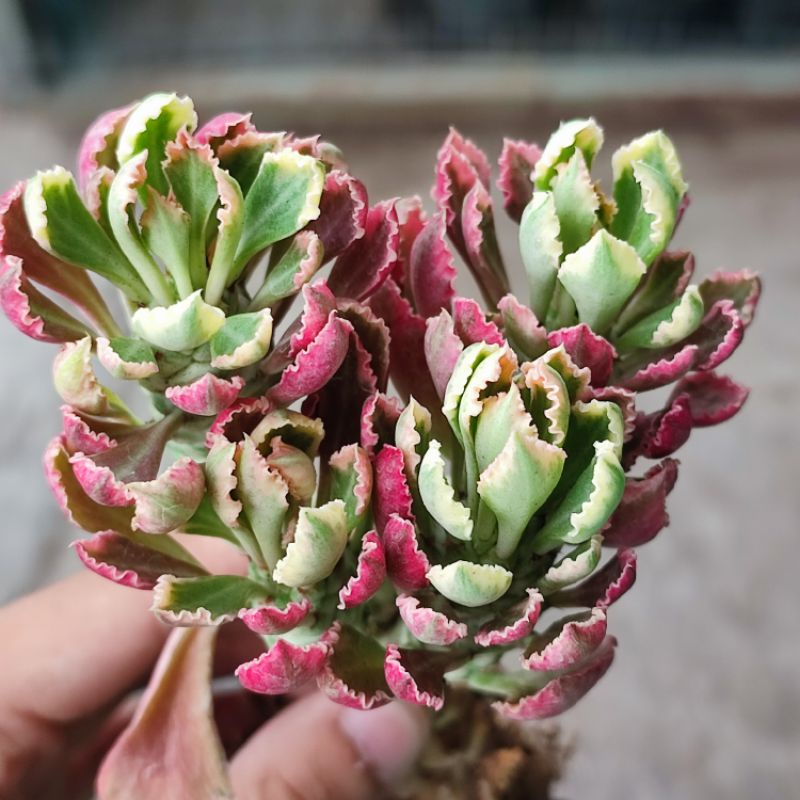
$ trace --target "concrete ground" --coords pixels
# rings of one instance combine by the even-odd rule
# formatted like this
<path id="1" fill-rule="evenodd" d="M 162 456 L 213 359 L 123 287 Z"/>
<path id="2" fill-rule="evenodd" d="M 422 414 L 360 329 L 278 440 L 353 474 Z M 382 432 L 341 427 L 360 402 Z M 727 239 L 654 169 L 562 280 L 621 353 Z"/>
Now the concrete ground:
<path id="1" fill-rule="evenodd" d="M 681 452 L 682 474 L 670 501 L 672 526 L 640 551 L 639 583 L 611 612 L 611 630 L 621 641 L 615 666 L 590 696 L 562 718 L 564 732 L 578 744 L 559 794 L 565 798 L 683 798 L 687 800 L 789 800 L 800 786 L 800 581 L 797 574 L 800 507 L 800 433 L 794 417 L 800 395 L 800 339 L 796 327 L 800 305 L 800 108 L 799 96 L 715 94 L 681 91 L 651 95 L 642 86 L 635 97 L 573 93 L 567 98 L 539 94 L 526 87 L 482 93 L 481 102 L 438 102 L 393 112 L 389 99 L 338 107 L 330 98 L 331 76 L 316 102 L 271 101 L 251 83 L 230 82 L 234 105 L 254 109 L 260 126 L 308 131 L 318 126 L 346 152 L 354 172 L 370 186 L 372 199 L 418 192 L 427 198 L 435 152 L 451 121 L 497 157 L 503 134 L 544 140 L 560 118 L 593 112 L 606 127 L 607 144 L 598 161 L 605 176 L 614 147 L 651 127 L 664 127 L 675 139 L 693 199 L 674 244 L 695 250 L 701 275 L 717 267 L 758 269 L 767 286 L 758 317 L 743 346 L 724 369 L 753 388 L 751 398 L 739 417 L 720 428 L 696 431 Z M 59 425 L 58 400 L 47 379 L 53 349 L 21 337 L 9 325 L 0 323 L 0 354 L 3 382 L 0 405 L 0 504 L 5 522 L 0 544 L 0 600 L 7 600 L 78 568 L 67 544 L 75 535 L 62 520 L 41 476 L 40 453 Z M 71 165 L 81 126 L 117 87 L 110 102 L 123 103 L 129 95 L 114 83 L 97 92 L 73 85 L 47 102 L 36 100 L 23 109 L 0 108 L 0 187 L 56 162 Z M 194 75 L 175 85 L 196 94 L 204 116 L 218 110 L 220 96 Z M 502 243 L 519 289 L 521 276 L 510 225 L 502 225 Z"/>

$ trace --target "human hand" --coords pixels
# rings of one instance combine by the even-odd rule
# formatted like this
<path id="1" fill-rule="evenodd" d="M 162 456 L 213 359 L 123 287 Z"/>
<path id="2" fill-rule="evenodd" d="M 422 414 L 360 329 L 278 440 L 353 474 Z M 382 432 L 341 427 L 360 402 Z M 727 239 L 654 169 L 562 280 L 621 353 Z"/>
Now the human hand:
<path id="1" fill-rule="evenodd" d="M 130 717 L 132 705 L 124 699 L 147 678 L 169 630 L 149 614 L 150 594 L 114 585 L 86 572 L 24 598 L 0 610 L 0 799 L 5 800 L 56 800 L 90 797 L 97 766 Z M 397 703 L 367 713 L 338 706 L 316 692 L 298 698 L 256 729 L 234 754 L 229 764 L 236 800 L 375 798 L 413 766 L 425 726 L 415 710 Z M 221 643 L 217 668 L 230 672 L 231 655 L 235 664 L 254 643 L 236 635 L 236 626 L 227 626 L 232 632 Z"/>

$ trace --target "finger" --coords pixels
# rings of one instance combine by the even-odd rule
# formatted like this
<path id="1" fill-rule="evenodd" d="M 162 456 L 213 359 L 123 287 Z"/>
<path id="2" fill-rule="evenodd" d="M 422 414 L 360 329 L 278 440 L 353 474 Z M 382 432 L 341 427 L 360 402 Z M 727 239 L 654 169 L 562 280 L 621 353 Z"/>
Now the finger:
<path id="1" fill-rule="evenodd" d="M 301 797 L 310 800 L 357 800 L 381 796 L 383 788 L 402 778 L 413 766 L 424 738 L 425 718 L 418 710 L 398 702 L 367 712 L 343 708 L 318 693 L 299 699 L 260 729 L 235 756 L 231 765 L 231 775 L 237 800 L 296 800 Z"/>

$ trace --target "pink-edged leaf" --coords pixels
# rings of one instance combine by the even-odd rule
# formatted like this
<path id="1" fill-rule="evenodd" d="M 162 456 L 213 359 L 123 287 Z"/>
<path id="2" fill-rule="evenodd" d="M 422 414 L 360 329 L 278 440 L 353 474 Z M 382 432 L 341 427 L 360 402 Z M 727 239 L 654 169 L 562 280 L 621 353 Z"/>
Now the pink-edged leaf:
<path id="1" fill-rule="evenodd" d="M 621 409 L 623 420 L 623 433 L 624 441 L 629 441 L 635 432 L 638 418 L 638 413 L 636 407 L 636 393 L 632 391 L 619 386 L 612 385 L 598 388 L 589 387 L 589 395 L 591 399 L 614 402 Z"/>
<path id="2" fill-rule="evenodd" d="M 469 298 L 458 297 L 454 300 L 452 314 L 455 333 L 465 345 L 481 342 L 503 346 L 506 342 L 503 336 L 495 323 L 487 319 L 477 302 Z"/>
<path id="3" fill-rule="evenodd" d="M 503 195 L 504 207 L 509 216 L 515 221 L 519 223 L 523 211 L 532 198 L 534 188 L 531 176 L 534 167 L 542 154 L 542 150 L 534 143 L 504 138 L 502 151 L 498 162 L 500 170 L 497 185 Z"/>
<path id="4" fill-rule="evenodd" d="M 625 464 L 632 464 L 635 457 L 639 455 L 654 459 L 671 455 L 688 440 L 692 427 L 692 419 L 688 395 L 680 394 L 670 400 L 668 404 L 662 411 L 647 415 L 640 415 L 637 420 L 637 426 L 628 449 L 624 455 Z"/>
<path id="5" fill-rule="evenodd" d="M 203 497 L 205 490 L 205 479 L 203 466 L 187 456 L 174 462 L 156 478 L 151 481 L 132 482 L 127 485 L 127 490 L 135 505 L 135 511 L 132 523 L 134 528 L 150 534 L 164 534 L 179 528 L 193 516 Z"/>
<path id="6" fill-rule="evenodd" d="M 603 567 L 582 583 L 548 596 L 548 603 L 557 607 L 582 606 L 593 607 L 605 610 L 629 590 L 636 581 L 636 552 L 632 549 L 620 549 Z"/>
<path id="7" fill-rule="evenodd" d="M 105 451 L 117 445 L 116 441 L 105 432 L 93 430 L 84 417 L 79 414 L 75 409 L 68 405 L 61 405 L 63 442 L 70 453 L 80 452 L 91 456 Z"/>
<path id="8" fill-rule="evenodd" d="M 354 301 L 342 300 L 337 303 L 338 315 L 352 324 L 354 331 L 354 345 L 361 344 L 368 358 L 367 369 L 362 369 L 358 380 L 362 386 L 376 381 L 378 391 L 385 391 L 389 373 L 390 351 L 390 335 L 387 323 L 368 306 Z"/>
<path id="9" fill-rule="evenodd" d="M 607 628 L 607 620 L 605 611 L 594 607 L 591 611 L 555 622 L 542 634 L 535 637 L 523 655 L 523 665 L 528 669 L 536 671 L 559 671 L 573 668 L 583 661 L 600 646 L 605 639 Z"/>
<path id="10" fill-rule="evenodd" d="M 623 365 L 619 373 L 615 378 L 615 382 L 632 391 L 641 392 L 660 387 L 676 381 L 692 369 L 697 360 L 698 352 L 698 347 L 692 344 L 664 353 L 649 353 L 633 363 Z"/>
<path id="11" fill-rule="evenodd" d="M 426 330 L 425 320 L 413 311 L 410 303 L 401 293 L 399 286 L 391 278 L 386 280 L 369 301 L 370 307 L 385 320 L 391 332 L 390 345 L 390 355 L 391 377 L 401 396 L 407 399 L 412 394 L 424 404 L 436 407 L 439 403 L 435 387 L 425 361 L 424 353 Z"/>
<path id="12" fill-rule="evenodd" d="M 365 449 L 356 444 L 349 444 L 334 453 L 329 460 L 329 464 L 334 475 L 333 484 L 333 496 L 343 500 L 348 507 L 348 522 L 351 527 L 355 527 L 354 523 L 365 515 L 369 507 L 372 495 L 373 478 L 371 461 Z M 352 497 L 348 498 L 336 491 L 336 479 L 341 475 L 342 485 L 351 493 Z"/>
<path id="13" fill-rule="evenodd" d="M 384 648 L 375 640 L 359 632 L 353 628 L 337 623 L 322 637 L 330 649 L 330 654 L 317 678 L 317 683 L 321 691 L 333 701 L 351 708 L 366 710 L 379 707 L 392 700 L 383 670 Z"/>
<path id="14" fill-rule="evenodd" d="M 659 387 L 677 380 L 693 369 L 713 370 L 733 353 L 743 339 L 745 325 L 732 300 L 722 299 L 713 304 L 697 330 L 682 342 L 664 351 L 639 352 L 623 363 L 615 382 L 635 391 L 642 391 Z"/>
<path id="15" fill-rule="evenodd" d="M 44 250 L 37 244 L 30 232 L 24 208 L 25 183 L 21 181 L 0 197 L 0 276 L 8 270 L 21 269 L 20 288 L 25 290 L 30 280 L 55 292 L 70 301 L 96 325 L 101 333 L 111 336 L 119 336 L 119 330 L 105 302 L 84 269 L 62 261 Z"/>
<path id="16" fill-rule="evenodd" d="M 511 294 L 507 294 L 498 303 L 498 313 L 496 320 L 507 342 L 514 350 L 521 361 L 533 360 L 544 353 L 548 349 L 547 330 L 540 323 L 532 309 L 522 304 Z"/>
<path id="17" fill-rule="evenodd" d="M 539 720 L 556 716 L 574 706 L 599 680 L 607 671 L 613 660 L 616 640 L 609 636 L 603 644 L 575 671 L 555 677 L 537 692 L 513 701 L 500 701 L 493 703 L 493 707 L 505 716 L 518 720 Z"/>
<path id="18" fill-rule="evenodd" d="M 210 448 L 218 438 L 231 442 L 237 442 L 242 440 L 245 434 L 249 434 L 272 408 L 272 404 L 266 396 L 259 396 L 237 400 L 221 412 L 216 418 L 210 427 L 206 435 L 206 446 Z"/>
<path id="19" fill-rule="evenodd" d="M 408 294 L 410 286 L 410 273 L 411 251 L 418 237 L 427 223 L 427 219 L 421 199 L 418 195 L 400 198 L 396 203 L 399 227 L 398 258 L 390 277 Z"/>
<path id="20" fill-rule="evenodd" d="M 386 649 L 386 655 L 384 663 L 384 671 L 387 683 L 394 695 L 403 701 L 440 711 L 444 704 L 444 674 L 451 666 L 454 659 L 450 654 L 420 649 L 403 649 L 394 644 L 389 644 Z"/>
<path id="21" fill-rule="evenodd" d="M 46 449 L 43 460 L 47 481 L 58 503 L 68 520 L 88 532 L 95 532 L 109 529 L 130 532 L 133 513 L 131 509 L 107 507 L 96 502 L 88 496 L 76 478 L 70 460 L 70 455 L 64 445 L 62 436 L 52 440 Z"/>
<path id="22" fill-rule="evenodd" d="M 261 635 L 275 635 L 287 632 L 295 628 L 305 619 L 312 609 L 312 605 L 308 597 L 303 597 L 298 600 L 292 600 L 281 606 L 271 603 L 260 605 L 253 608 L 242 609 L 237 616 L 251 630 Z"/>
<path id="23" fill-rule="evenodd" d="M 605 338 L 594 333 L 588 325 L 582 323 L 571 327 L 558 329 L 549 333 L 547 339 L 548 344 L 551 348 L 563 345 L 566 351 L 578 367 L 590 369 L 591 374 L 591 384 L 595 387 L 604 387 L 610 379 L 615 359 L 617 355 L 615 348 Z"/>
<path id="24" fill-rule="evenodd" d="M 483 152 L 473 142 L 463 137 L 455 128 L 451 128 L 437 155 L 435 170 L 436 177 L 432 192 L 432 196 L 439 209 L 444 212 L 448 231 L 459 249 L 463 249 L 463 241 L 459 221 L 465 197 L 477 182 L 481 182 L 488 190 L 491 170 L 488 160 Z"/>
<path id="25" fill-rule="evenodd" d="M 364 235 L 353 243 L 337 260 L 329 276 L 328 285 L 337 296 L 358 300 L 365 299 L 375 292 L 390 274 L 398 258 L 399 226 L 394 200 L 381 202 L 370 208 L 367 214 Z"/>
<path id="26" fill-rule="evenodd" d="M 280 638 L 270 649 L 256 658 L 239 666 L 235 672 L 237 678 L 246 689 L 259 693 L 273 695 L 283 694 L 298 689 L 316 677 L 322 669 L 328 657 L 330 648 L 324 641 L 318 641 L 304 646 L 294 645 Z"/>
<path id="27" fill-rule="evenodd" d="M 495 307 L 500 299 L 509 291 L 508 281 L 500 252 L 495 229 L 491 196 L 483 184 L 478 182 L 473 186 L 464 199 L 461 215 L 461 229 L 464 245 L 464 256 L 477 282 L 485 300 L 490 306 Z"/>
<path id="28" fill-rule="evenodd" d="M 117 507 L 133 505 L 133 500 L 125 482 L 117 478 L 113 470 L 108 466 L 97 463 L 94 458 L 81 453 L 77 453 L 69 459 L 73 472 L 79 484 L 90 498 L 101 505 Z"/>
<path id="29" fill-rule="evenodd" d="M 97 789 L 99 800 L 129 800 L 133 798 L 191 798 L 195 800 L 232 800 L 233 794 L 228 778 L 224 751 L 214 722 L 211 677 L 215 638 L 215 629 L 177 629 L 168 639 L 133 718 L 106 756 L 98 774 Z"/>
<path id="30" fill-rule="evenodd" d="M 200 416 L 215 416 L 227 408 L 236 400 L 244 386 L 245 380 L 240 376 L 234 376 L 228 379 L 219 377 L 209 372 L 189 385 L 167 387 L 165 394 L 168 400 L 176 407 L 187 413 Z"/>
<path id="31" fill-rule="evenodd" d="M 653 467 L 641 478 L 628 477 L 622 499 L 603 532 L 604 544 L 608 546 L 623 548 L 639 546 L 651 540 L 670 522 L 666 509 L 666 498 L 677 480 L 678 460 L 667 458 Z"/>
<path id="32" fill-rule="evenodd" d="M 691 335 L 687 341 L 698 346 L 698 358 L 695 365 L 697 369 L 708 370 L 715 368 L 729 357 L 739 345 L 744 335 L 744 322 L 731 300 L 721 300 L 714 304 L 695 333 Z"/>
<path id="33" fill-rule="evenodd" d="M 761 283 L 759 277 L 753 272 L 749 270 L 744 270 L 733 272 L 718 270 L 700 284 L 699 289 L 707 309 L 711 308 L 716 303 L 721 300 L 730 300 L 737 311 L 744 325 L 748 326 L 752 320 L 761 294 Z"/>
<path id="34" fill-rule="evenodd" d="M 316 339 L 329 321 L 331 312 L 336 309 L 336 298 L 323 280 L 314 284 L 307 284 L 302 288 L 303 300 L 303 310 L 301 316 L 293 325 L 285 338 L 288 342 L 287 363 L 304 350 Z M 278 347 L 282 346 L 283 341 Z"/>
<path id="35" fill-rule="evenodd" d="M 373 456 L 377 450 L 385 444 L 394 443 L 394 429 L 401 412 L 397 399 L 381 393 L 375 393 L 366 400 L 362 408 L 360 427 L 360 443 L 369 456 Z"/>
<path id="36" fill-rule="evenodd" d="M 454 286 L 456 275 L 452 254 L 445 240 L 445 224 L 443 215 L 439 213 L 424 224 L 411 249 L 409 260 L 408 276 L 411 292 L 417 312 L 424 318 L 436 315 L 443 309 L 449 310 L 455 293 Z"/>
<path id="37" fill-rule="evenodd" d="M 536 589 L 527 589 L 527 600 L 512 607 L 500 617 L 480 629 L 474 638 L 477 644 L 483 647 L 500 646 L 509 644 L 526 637 L 532 632 L 541 613 L 543 605 L 543 597 Z"/>
<path id="38" fill-rule="evenodd" d="M 321 215 L 308 226 L 319 236 L 324 248 L 324 258 L 326 262 L 338 256 L 356 241 L 362 238 L 366 232 L 368 205 L 367 191 L 363 184 L 348 173 L 337 170 L 333 170 L 327 174 L 319 206 Z"/>
<path id="39" fill-rule="evenodd" d="M 337 317 L 336 312 L 332 310 L 326 323 L 316 336 L 294 359 L 293 363 L 284 370 L 277 384 L 268 391 L 267 396 L 276 405 L 286 406 L 298 399 L 318 391 L 331 379 L 343 362 L 347 354 L 353 329 L 350 323 Z"/>
<path id="40" fill-rule="evenodd" d="M 118 137 L 127 118 L 136 104 L 132 104 L 105 112 L 95 119 L 84 134 L 78 150 L 78 182 L 81 189 L 85 190 L 90 177 L 94 172 L 102 167 L 116 168 L 117 164 L 116 155 L 116 145 Z"/>
<path id="41" fill-rule="evenodd" d="M 445 614 L 425 606 L 421 606 L 418 598 L 404 594 L 397 596 L 396 603 L 401 617 L 407 628 L 416 639 L 426 644 L 438 646 L 446 646 L 466 637 L 468 633 L 467 625 L 450 618 Z"/>
<path id="42" fill-rule="evenodd" d="M 398 515 L 404 519 L 413 519 L 412 498 L 405 471 L 403 452 L 394 445 L 385 445 L 374 459 L 373 499 L 375 523 L 379 532 L 383 533 L 389 519 L 393 515 Z"/>
<path id="43" fill-rule="evenodd" d="M 386 567 L 383 543 L 376 531 L 370 531 L 364 535 L 356 567 L 356 574 L 352 576 L 339 592 L 339 599 L 338 608 L 342 610 L 360 605 L 373 596 L 381 586 L 386 576 Z"/>
<path id="44" fill-rule="evenodd" d="M 431 318 L 427 321 L 424 342 L 425 358 L 437 393 L 440 400 L 444 398 L 446 388 L 458 360 L 464 348 L 464 344 L 461 339 L 456 333 L 453 318 L 448 312 L 443 311 L 436 317 Z"/>
<path id="45" fill-rule="evenodd" d="M 79 340 L 88 335 L 95 335 L 92 330 L 36 289 L 23 273 L 21 260 L 13 256 L 8 256 L 5 260 L 5 267 L 0 274 L 0 306 L 8 319 L 22 333 L 36 340 L 51 343 L 62 343 Z"/>
<path id="46" fill-rule="evenodd" d="M 393 513 L 387 520 L 382 533 L 388 576 L 397 587 L 406 592 L 415 592 L 429 585 L 427 574 L 431 567 L 430 563 L 424 552 L 420 549 L 414 523 Z"/>
<path id="47" fill-rule="evenodd" d="M 251 121 L 251 113 L 244 114 L 237 112 L 224 112 L 210 119 L 195 132 L 194 137 L 200 145 L 210 145 L 215 149 L 224 141 L 235 138 L 255 129 Z"/>
<path id="48" fill-rule="evenodd" d="M 681 395 L 686 396 L 693 427 L 700 427 L 716 425 L 732 417 L 741 409 L 749 394 L 749 390 L 727 377 L 719 375 L 713 371 L 692 373 L 684 377 L 676 386 L 669 401 L 673 402 Z"/>
<path id="49" fill-rule="evenodd" d="M 167 536 L 131 534 L 123 535 L 114 531 L 99 531 L 87 539 L 77 540 L 71 544 L 82 563 L 89 569 L 102 577 L 124 586 L 145 590 L 152 590 L 162 575 L 171 574 L 181 577 L 194 577 L 209 574 L 197 561 L 174 540 Z"/>

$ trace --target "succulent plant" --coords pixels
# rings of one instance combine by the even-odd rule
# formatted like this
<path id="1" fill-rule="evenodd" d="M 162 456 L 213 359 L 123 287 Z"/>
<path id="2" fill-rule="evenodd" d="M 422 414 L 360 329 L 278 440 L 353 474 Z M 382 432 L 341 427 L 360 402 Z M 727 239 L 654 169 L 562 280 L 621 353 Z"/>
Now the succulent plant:
<path id="1" fill-rule="evenodd" d="M 613 155 L 614 188 L 609 198 L 589 174 L 604 135 L 593 119 L 565 122 L 544 146 L 505 140 L 498 183 L 506 211 L 519 225 L 520 260 L 530 286 L 527 305 L 513 296 L 495 232 L 488 160 L 478 147 L 452 129 L 437 157 L 432 216 L 417 197 L 368 204 L 366 188 L 349 173 L 338 150 L 321 139 L 257 131 L 246 114 L 221 114 L 199 128 L 190 99 L 158 93 L 98 118 L 80 145 L 77 180 L 58 166 L 18 185 L 0 199 L 0 305 L 14 325 L 31 337 L 60 345 L 52 373 L 62 406 L 62 429 L 44 456 L 49 483 L 68 518 L 90 535 L 73 544 L 86 567 L 119 584 L 153 592 L 153 612 L 176 628 L 137 717 L 111 754 L 101 775 L 100 796 L 112 799 L 156 752 L 168 718 L 185 719 L 209 701 L 207 672 L 215 627 L 237 619 L 264 639 L 264 653 L 235 670 L 245 688 L 276 696 L 313 681 L 334 701 L 365 710 L 398 699 L 440 711 L 448 696 L 474 716 L 475 697 L 488 696 L 511 719 L 546 719 L 574 705 L 610 667 L 617 641 L 608 631 L 608 608 L 635 583 L 637 548 L 667 525 L 666 499 L 678 475 L 673 455 L 695 427 L 720 423 L 740 410 L 748 391 L 714 371 L 739 345 L 760 296 L 759 278 L 749 272 L 721 272 L 692 285 L 693 256 L 667 249 L 688 198 L 674 146 L 662 132 L 649 133 Z M 207 769 L 197 781 L 228 791 L 213 727 L 201 721 L 171 741 L 188 759 L 201 751 Z M 220 538 L 247 556 L 248 575 L 212 574 L 182 534 Z M 153 403 L 152 419 L 144 421 L 94 371 L 95 358 L 114 380 L 139 383 Z M 455 293 L 456 251 L 471 270 L 488 308 Z M 674 384 L 664 407 L 647 413 L 636 406 L 639 392 Z M 103 277 L 123 298 L 115 314 L 88 275 Z M 188 784 L 160 783 L 152 777 L 152 791 L 189 791 Z M 657 463 L 631 475 L 641 457 Z M 295 297 L 303 309 L 289 322 Z"/>

